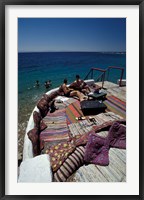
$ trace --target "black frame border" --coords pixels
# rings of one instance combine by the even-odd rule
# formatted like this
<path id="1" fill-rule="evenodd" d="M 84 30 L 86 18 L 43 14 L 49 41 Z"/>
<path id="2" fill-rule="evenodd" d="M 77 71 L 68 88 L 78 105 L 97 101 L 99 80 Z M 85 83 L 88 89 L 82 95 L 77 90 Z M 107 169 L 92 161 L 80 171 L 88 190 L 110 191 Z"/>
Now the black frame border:
<path id="1" fill-rule="evenodd" d="M 122 199 L 133 200 L 144 199 L 144 186 L 143 182 L 144 178 L 143 167 L 144 169 L 143 159 L 143 155 L 144 148 L 142 143 L 144 138 L 143 136 L 144 128 L 143 124 L 144 114 L 144 108 L 143 104 L 144 100 L 144 83 L 143 79 L 144 75 L 144 68 L 143 70 L 144 62 L 144 0 L 0 0 L 0 199 L 12 199 L 10 200 L 19 199 L 57 199 L 61 200 L 62 199 L 73 198 L 90 199 L 88 198 L 95 199 L 93 198 L 100 199 L 108 199 L 112 200 L 118 199 L 118 200 Z M 5 195 L 5 6 L 8 5 L 139 5 L 139 108 L 138 106 L 139 112 L 139 168 L 140 172 L 139 179 L 139 195 L 91 195 L 79 195 L 81 196 L 74 195 L 68 196 L 62 195 L 58 196 L 52 195 Z M 136 133 L 132 133 L 132 138 L 134 135 Z"/>

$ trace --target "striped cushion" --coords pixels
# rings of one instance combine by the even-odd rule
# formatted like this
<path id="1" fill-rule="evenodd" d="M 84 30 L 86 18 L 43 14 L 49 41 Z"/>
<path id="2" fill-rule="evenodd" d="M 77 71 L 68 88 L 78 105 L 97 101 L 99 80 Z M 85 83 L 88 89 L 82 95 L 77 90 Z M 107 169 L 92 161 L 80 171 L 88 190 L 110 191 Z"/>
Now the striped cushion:
<path id="1" fill-rule="evenodd" d="M 78 147 L 77 147 L 73 153 L 66 159 L 62 166 L 58 169 L 56 173 L 54 173 L 54 181 L 57 182 L 65 182 L 77 169 L 83 165 L 84 161 L 84 157 L 85 147 L 81 146 L 80 146 Z"/>

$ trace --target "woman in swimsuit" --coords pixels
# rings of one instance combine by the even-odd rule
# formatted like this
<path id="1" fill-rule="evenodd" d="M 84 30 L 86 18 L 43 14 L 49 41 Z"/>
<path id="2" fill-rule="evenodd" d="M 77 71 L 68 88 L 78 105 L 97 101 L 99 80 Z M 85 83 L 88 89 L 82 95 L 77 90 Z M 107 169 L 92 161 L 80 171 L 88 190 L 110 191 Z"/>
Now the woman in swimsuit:
<path id="1" fill-rule="evenodd" d="M 67 97 L 77 96 L 80 100 L 81 101 L 85 100 L 86 96 L 85 96 L 80 92 L 76 90 L 71 89 L 67 87 L 67 79 L 64 79 L 64 83 L 61 85 L 60 90 L 63 91 L 64 95 Z"/>

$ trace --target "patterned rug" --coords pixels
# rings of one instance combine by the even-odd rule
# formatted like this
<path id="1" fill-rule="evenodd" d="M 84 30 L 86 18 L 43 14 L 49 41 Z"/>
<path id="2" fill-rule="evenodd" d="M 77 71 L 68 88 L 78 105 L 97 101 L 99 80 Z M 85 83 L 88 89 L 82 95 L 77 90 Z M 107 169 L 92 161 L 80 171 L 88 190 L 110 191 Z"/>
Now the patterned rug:
<path id="1" fill-rule="evenodd" d="M 47 128 L 40 133 L 40 147 L 42 151 L 43 147 L 45 152 L 45 149 L 49 149 L 50 147 L 63 141 L 68 141 L 69 139 L 69 130 L 67 125 L 65 109 L 60 109 L 62 110 L 58 110 L 53 113 L 48 113 L 48 114 L 43 120 L 44 122 L 47 126 Z"/>
<path id="2" fill-rule="evenodd" d="M 107 100 L 105 101 L 104 102 L 104 103 L 107 107 L 107 111 L 111 111 L 121 116 L 125 119 L 126 119 L 126 102 L 123 101 L 114 96 L 107 96 Z"/>
<path id="3" fill-rule="evenodd" d="M 78 100 L 76 101 L 75 102 L 70 104 L 66 109 L 66 115 L 68 125 L 69 124 L 74 123 L 78 122 L 77 121 L 76 117 L 84 116 L 80 108 L 80 103 Z"/>

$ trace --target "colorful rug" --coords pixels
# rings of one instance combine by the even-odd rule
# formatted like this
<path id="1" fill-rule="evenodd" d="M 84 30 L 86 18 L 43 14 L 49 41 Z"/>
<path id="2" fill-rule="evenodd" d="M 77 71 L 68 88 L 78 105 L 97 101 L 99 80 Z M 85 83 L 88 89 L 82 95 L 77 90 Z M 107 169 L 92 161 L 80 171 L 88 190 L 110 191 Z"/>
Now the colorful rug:
<path id="1" fill-rule="evenodd" d="M 125 119 L 126 119 L 126 102 L 123 101 L 114 96 L 107 96 L 107 100 L 105 101 L 104 102 L 104 103 L 107 107 L 107 111 L 111 111 L 121 116 Z"/>
<path id="2" fill-rule="evenodd" d="M 48 115 L 44 118 L 43 119 L 44 122 L 47 126 L 47 128 L 40 133 L 40 148 L 42 151 L 43 147 L 45 151 L 45 149 L 49 149 L 52 146 L 57 144 L 63 141 L 68 141 L 69 139 L 69 130 L 67 124 L 65 109 L 61 109 L 63 110 L 58 110 L 53 113 L 48 113 Z"/>
<path id="3" fill-rule="evenodd" d="M 80 108 L 82 107 L 80 107 L 80 103 L 78 100 L 76 101 L 75 102 L 70 104 L 66 109 L 66 115 L 68 125 L 69 124 L 78 122 L 77 121 L 76 117 L 84 116 Z"/>

